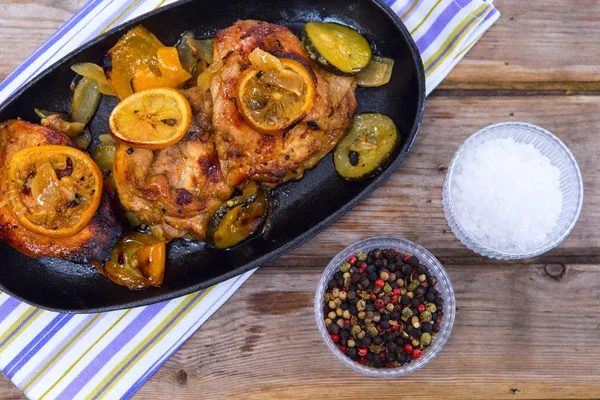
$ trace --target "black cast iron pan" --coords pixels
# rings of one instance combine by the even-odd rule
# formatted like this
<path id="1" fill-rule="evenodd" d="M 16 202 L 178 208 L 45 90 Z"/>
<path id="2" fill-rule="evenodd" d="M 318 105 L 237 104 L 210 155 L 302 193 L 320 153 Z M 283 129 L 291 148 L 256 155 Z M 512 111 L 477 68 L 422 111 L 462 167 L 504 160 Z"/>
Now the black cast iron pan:
<path id="1" fill-rule="evenodd" d="M 239 19 L 257 19 L 290 26 L 296 33 L 307 21 L 336 21 L 350 26 L 362 32 L 374 47 L 374 53 L 395 59 L 395 65 L 391 82 L 379 88 L 361 88 L 357 90 L 358 112 L 379 112 L 392 117 L 402 136 L 401 143 L 387 168 L 375 177 L 361 182 L 345 182 L 335 171 L 330 153 L 300 181 L 286 184 L 274 190 L 277 205 L 272 218 L 273 228 L 266 237 L 258 237 L 228 251 L 217 250 L 203 244 L 177 240 L 170 243 L 166 273 L 162 287 L 139 291 L 131 291 L 106 279 L 89 264 L 77 264 L 49 258 L 32 259 L 0 242 L 0 289 L 37 307 L 63 312 L 86 313 L 142 306 L 188 294 L 238 275 L 286 253 L 310 239 L 350 210 L 371 193 L 398 167 L 412 146 L 419 128 L 425 106 L 425 78 L 420 55 L 408 31 L 395 14 L 380 0 L 299 0 L 289 1 L 267 0 L 230 0 L 216 1 L 196 0 L 176 3 L 142 16 L 101 36 L 59 61 L 16 93 L 9 101 L 0 107 L 0 121 L 18 117 L 37 123 L 33 108 L 68 111 L 72 96 L 69 85 L 74 76 L 69 67 L 75 63 L 88 61 L 100 64 L 104 55 L 128 29 L 140 23 L 149 29 L 165 44 L 174 45 L 182 31 L 193 30 L 197 37 L 211 36 L 218 30 L 229 26 Z M 91 123 L 91 131 L 95 136 L 107 132 L 107 119 L 117 99 L 104 96 L 97 113 Z"/>

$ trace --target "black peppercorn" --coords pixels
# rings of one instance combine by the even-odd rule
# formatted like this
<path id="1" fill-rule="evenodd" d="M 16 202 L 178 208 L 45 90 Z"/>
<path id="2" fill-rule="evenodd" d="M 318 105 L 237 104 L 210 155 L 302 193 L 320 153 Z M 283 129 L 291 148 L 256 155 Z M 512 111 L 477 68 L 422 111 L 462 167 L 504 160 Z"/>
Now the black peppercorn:
<path id="1" fill-rule="evenodd" d="M 391 353 L 387 353 L 386 356 L 387 361 L 392 362 L 396 361 L 397 357 L 396 353 L 392 352 Z"/>
<path id="2" fill-rule="evenodd" d="M 431 292 L 428 292 L 425 296 L 426 301 L 429 302 L 434 302 L 435 298 L 435 294 Z"/>
<path id="3" fill-rule="evenodd" d="M 402 295 L 401 299 L 401 303 L 404 307 L 405 306 L 411 303 L 411 298 L 407 295 Z"/>
<path id="4" fill-rule="evenodd" d="M 358 314 L 358 310 L 355 304 L 351 304 L 351 305 L 349 309 L 349 310 L 352 315 L 356 315 Z M 356 300 L 355 298 L 354 300 Z"/>
<path id="5" fill-rule="evenodd" d="M 422 334 L 422 333 L 421 329 L 413 329 L 411 333 L 411 336 L 414 338 L 419 339 Z"/>
<path id="6" fill-rule="evenodd" d="M 402 272 L 405 276 L 409 276 L 412 272 L 412 267 L 410 265 L 406 264 L 402 267 Z"/>
<path id="7" fill-rule="evenodd" d="M 341 306 L 342 310 L 349 310 L 350 306 L 350 303 L 346 301 L 342 302 Z"/>
<path id="8" fill-rule="evenodd" d="M 336 282 L 333 280 L 332 280 L 328 282 L 328 289 L 331 290 L 335 288 L 336 286 Z"/>
<path id="9" fill-rule="evenodd" d="M 390 317 L 392 320 L 399 321 L 401 317 L 401 312 L 398 310 L 396 310 L 391 313 Z"/>
<path id="10" fill-rule="evenodd" d="M 361 275 L 358 273 L 353 273 L 351 276 L 351 282 L 356 283 L 358 283 L 361 279 Z"/>
<path id="11" fill-rule="evenodd" d="M 380 325 L 381 328 L 385 330 L 385 329 L 389 329 L 390 327 L 389 321 L 382 320 L 379 325 Z"/>
<path id="12" fill-rule="evenodd" d="M 384 339 L 380 336 L 376 336 L 373 340 L 373 343 L 376 345 L 381 345 L 383 343 Z"/>
<path id="13" fill-rule="evenodd" d="M 392 332 L 386 332 L 384 335 L 384 340 L 387 342 L 392 342 L 394 341 L 396 337 L 394 333 Z"/>
<path id="14" fill-rule="evenodd" d="M 421 327 L 422 331 L 426 333 L 431 333 L 432 331 L 433 325 L 430 323 L 423 323 Z"/>
<path id="15" fill-rule="evenodd" d="M 375 311 L 375 307 L 373 303 L 372 302 L 368 302 L 370 303 L 367 303 L 366 307 L 366 311 Z"/>
<path id="16" fill-rule="evenodd" d="M 439 316 L 438 317 L 438 313 L 432 313 L 431 317 L 431 321 L 437 322 L 435 321 L 437 321 Z"/>
<path id="17" fill-rule="evenodd" d="M 374 266 L 378 268 L 376 269 L 380 269 L 382 266 L 382 260 L 378 259 L 377 259 L 374 264 L 376 265 Z"/>
<path id="18" fill-rule="evenodd" d="M 365 357 L 367 361 L 372 362 L 375 360 L 376 355 L 372 352 L 369 351 L 366 355 Z"/>
<path id="19" fill-rule="evenodd" d="M 433 324 L 432 329 L 433 332 L 439 332 L 440 330 L 440 325 L 438 323 L 434 323 L 436 324 Z"/>
<path id="20" fill-rule="evenodd" d="M 372 344 L 372 340 L 370 336 L 366 334 L 362 340 L 364 345 L 366 346 L 370 346 Z"/>
<path id="21" fill-rule="evenodd" d="M 397 361 L 401 364 L 405 364 L 407 361 L 406 355 L 403 353 L 399 351 L 397 354 Z"/>
<path id="22" fill-rule="evenodd" d="M 338 280 L 343 278 L 343 273 L 340 271 L 338 271 L 333 275 L 334 279 Z"/>
<path id="23" fill-rule="evenodd" d="M 389 321 L 391 318 L 389 314 L 382 314 L 380 317 L 381 320 L 384 321 Z"/>
<path id="24" fill-rule="evenodd" d="M 377 259 L 381 259 L 383 255 L 382 251 L 381 250 L 377 248 L 372 251 L 372 255 Z"/>
<path id="25" fill-rule="evenodd" d="M 376 269 L 375 265 L 371 264 L 370 264 L 368 265 L 367 266 L 366 271 L 368 274 L 372 273 L 376 273 Z"/>
<path id="26" fill-rule="evenodd" d="M 424 287 L 420 286 L 415 289 L 414 293 L 416 297 L 423 297 L 425 295 L 425 291 L 426 291 Z"/>
<path id="27" fill-rule="evenodd" d="M 387 349 L 388 353 L 396 353 L 398 349 L 398 346 L 393 342 L 389 342 L 387 345 Z"/>
<path id="28" fill-rule="evenodd" d="M 347 340 L 350 336 L 350 331 L 345 329 L 341 329 L 339 332 L 341 338 Z M 331 324 L 334 325 L 338 325 L 336 324 Z"/>
<path id="29" fill-rule="evenodd" d="M 408 262 L 411 266 L 415 267 L 419 266 L 419 259 L 415 256 L 411 256 L 408 261 Z"/>
<path id="30" fill-rule="evenodd" d="M 378 277 L 377 273 L 373 272 L 374 273 L 368 273 L 367 276 L 369 280 L 374 282 L 374 281 L 378 279 Z"/>
<path id="31" fill-rule="evenodd" d="M 355 347 L 348 347 L 345 352 L 346 356 L 347 356 L 352 359 L 355 360 L 357 356 L 357 351 Z"/>
<path id="32" fill-rule="evenodd" d="M 328 331 L 332 334 L 339 334 L 341 329 L 336 323 L 333 323 L 328 326 Z"/>
<path id="33" fill-rule="evenodd" d="M 422 304 L 420 300 L 416 297 L 412 299 L 411 300 L 411 304 L 415 307 L 416 307 L 421 304 Z"/>
<path id="34" fill-rule="evenodd" d="M 362 277 L 364 278 L 360 279 L 360 285 L 364 288 L 368 287 L 370 284 L 370 280 L 366 277 Z"/>
<path id="35" fill-rule="evenodd" d="M 359 347 L 363 347 L 364 343 L 364 341 L 360 339 L 356 339 L 355 342 L 355 346 L 361 348 Z"/>

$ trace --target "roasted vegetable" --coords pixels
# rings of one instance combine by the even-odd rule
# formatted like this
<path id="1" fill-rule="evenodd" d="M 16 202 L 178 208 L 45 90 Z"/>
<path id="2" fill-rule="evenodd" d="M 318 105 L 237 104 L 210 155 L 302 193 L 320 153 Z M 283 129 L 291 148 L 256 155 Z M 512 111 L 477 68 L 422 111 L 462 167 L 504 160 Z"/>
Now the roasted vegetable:
<path id="1" fill-rule="evenodd" d="M 35 109 L 36 114 L 39 116 L 45 115 L 45 117 L 41 117 L 41 125 L 49 128 L 63 133 L 72 138 L 76 137 L 80 135 L 84 132 L 85 128 L 85 124 L 78 122 L 70 122 L 67 116 L 61 113 L 54 112 L 54 113 L 44 110 Z"/>
<path id="2" fill-rule="evenodd" d="M 157 287 L 161 285 L 164 277 L 166 258 L 166 244 L 165 242 L 150 235 L 138 232 L 132 232 L 121 240 L 113 249 L 110 258 L 103 264 L 97 261 L 92 261 L 92 264 L 96 266 L 101 273 L 117 284 L 127 287 L 132 290 L 141 289 L 152 286 Z"/>
<path id="3" fill-rule="evenodd" d="M 385 166 L 398 143 L 400 138 L 394 123 L 390 118 L 384 115 L 375 113 L 368 113 L 355 116 L 351 128 L 338 144 L 334 153 L 334 161 L 337 172 L 347 180 L 360 180 L 371 176 L 381 170 Z"/>
<path id="4" fill-rule="evenodd" d="M 72 138 L 73 141 L 80 150 L 86 150 L 89 146 L 92 140 L 92 137 L 90 132 L 89 129 L 85 128 L 83 132 L 78 136 Z"/>
<path id="5" fill-rule="evenodd" d="M 244 189 L 242 194 L 231 199 L 224 203 L 215 213 L 210 223 L 207 231 L 207 235 L 209 242 L 219 249 L 225 249 L 233 247 L 249 237 L 256 232 L 263 225 L 270 211 L 270 196 L 268 190 L 260 186 L 255 182 L 250 182 Z"/>
<path id="6" fill-rule="evenodd" d="M 356 81 L 358 86 L 367 87 L 378 87 L 386 84 L 390 81 L 392 74 L 394 63 L 393 59 L 383 57 L 373 56 L 368 66 L 356 75 Z"/>
<path id="7" fill-rule="evenodd" d="M 107 171 L 112 171 L 112 170 L 116 148 L 116 140 L 111 137 L 113 136 L 106 134 L 99 136 L 100 144 L 91 152 L 91 156 L 94 161 L 102 170 Z"/>
<path id="8" fill-rule="evenodd" d="M 54 145 L 45 145 L 26 148 L 15 153 L 9 161 L 8 176 L 8 197 L 12 211 L 22 226 L 32 232 L 51 237 L 69 237 L 81 231 L 88 223 L 98 208 L 102 192 L 102 174 L 96 165 L 86 153 L 71 147 Z"/>
<path id="9" fill-rule="evenodd" d="M 89 79 L 94 80 L 98 83 L 99 89 L 102 94 L 106 95 L 115 96 L 115 93 L 109 85 L 103 70 L 99 65 L 92 63 L 87 62 L 85 63 L 81 63 L 71 66 L 71 69 L 78 74 Z"/>
<path id="10" fill-rule="evenodd" d="M 181 86 L 193 76 L 184 69 L 180 62 L 177 49 L 173 47 L 162 47 L 157 50 L 156 56 L 159 73 L 154 72 L 148 64 L 139 65 L 135 67 L 132 82 L 134 92 L 138 92 L 149 89 L 158 88 L 177 88 Z"/>
<path id="11" fill-rule="evenodd" d="M 355 30 L 346 26 L 335 23 L 326 23 L 310 22 L 305 25 L 302 35 L 303 44 L 311 58 L 325 68 L 336 74 L 347 75 L 354 75 L 363 69 L 369 64 L 372 54 L 371 48 L 367 40 L 359 33 Z"/>
<path id="12" fill-rule="evenodd" d="M 148 65 L 151 71 L 159 73 L 157 57 L 156 54 L 158 49 L 165 46 L 152 33 L 142 26 L 136 26 L 119 39 L 117 43 L 106 55 L 104 59 L 104 71 L 110 85 L 120 100 L 124 99 L 133 93 L 133 89 L 131 83 L 134 73 L 135 67 L 139 65 Z"/>
<path id="13" fill-rule="evenodd" d="M 71 105 L 70 112 L 71 121 L 81 123 L 85 125 L 91 120 L 97 109 L 101 97 L 98 82 L 89 78 L 83 77 L 77 84 L 75 88 Z"/>

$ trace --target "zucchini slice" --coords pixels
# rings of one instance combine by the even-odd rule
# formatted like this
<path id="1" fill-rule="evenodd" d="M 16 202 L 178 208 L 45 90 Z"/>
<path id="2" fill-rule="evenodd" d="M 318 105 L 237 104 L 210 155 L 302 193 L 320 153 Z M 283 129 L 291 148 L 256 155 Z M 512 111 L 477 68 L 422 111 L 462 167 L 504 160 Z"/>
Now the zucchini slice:
<path id="1" fill-rule="evenodd" d="M 302 36 L 303 44 L 308 53 L 313 60 L 328 70 L 334 73 L 349 76 L 354 75 L 363 69 L 369 64 L 372 54 L 371 48 L 367 40 L 359 33 L 355 30 L 346 26 L 335 23 L 324 23 L 310 22 L 305 25 Z"/>
<path id="2" fill-rule="evenodd" d="M 386 84 L 390 81 L 392 74 L 394 63 L 393 59 L 383 57 L 373 56 L 368 66 L 356 75 L 356 81 L 359 87 L 378 87 Z"/>
<path id="3" fill-rule="evenodd" d="M 393 121 L 385 115 L 373 113 L 355 115 L 351 128 L 338 144 L 334 153 L 334 162 L 336 170 L 342 177 L 348 180 L 360 180 L 372 176 L 383 169 L 400 141 L 400 137 Z"/>
<path id="4" fill-rule="evenodd" d="M 255 182 L 250 182 L 246 187 L 241 195 L 227 201 L 215 212 L 207 230 L 207 236 L 209 243 L 220 249 L 225 249 L 230 248 L 240 243 L 259 230 L 266 220 L 271 210 L 270 197 L 268 190 L 260 186 Z"/>

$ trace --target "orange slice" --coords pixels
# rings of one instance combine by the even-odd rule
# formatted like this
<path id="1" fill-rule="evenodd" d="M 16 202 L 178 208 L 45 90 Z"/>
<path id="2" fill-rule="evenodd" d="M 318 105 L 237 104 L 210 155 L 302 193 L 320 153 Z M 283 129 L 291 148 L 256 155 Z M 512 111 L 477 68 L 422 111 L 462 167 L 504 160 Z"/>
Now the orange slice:
<path id="1" fill-rule="evenodd" d="M 135 93 L 122 101 L 113 109 L 109 119 L 109 126 L 112 134 L 117 140 L 134 147 L 156 149 L 167 147 L 179 141 L 186 133 L 191 122 L 191 108 L 186 98 L 177 90 L 169 88 L 155 88 Z"/>
<path id="2" fill-rule="evenodd" d="M 284 58 L 278 58 L 258 48 L 248 56 L 252 66 L 246 69 L 240 78 L 237 95 L 238 108 L 248 123 L 260 132 L 267 134 L 283 133 L 303 119 L 313 106 L 315 91 L 315 84 L 312 73 L 297 61 Z"/>
<path id="3" fill-rule="evenodd" d="M 134 92 L 139 92 L 147 89 L 163 87 L 175 88 L 179 87 L 192 78 L 192 75 L 184 69 L 180 61 L 176 47 L 162 47 L 157 50 L 157 58 L 160 75 L 155 73 L 148 64 L 140 65 L 135 67 L 132 82 Z"/>
<path id="4" fill-rule="evenodd" d="M 86 153 L 71 147 L 52 145 L 44 145 L 21 150 L 14 154 L 9 162 L 8 177 L 10 206 L 19 223 L 27 230 L 50 237 L 70 237 L 82 230 L 88 223 L 98 208 L 102 193 L 103 178 L 100 169 Z"/>

